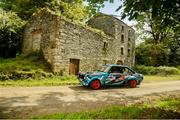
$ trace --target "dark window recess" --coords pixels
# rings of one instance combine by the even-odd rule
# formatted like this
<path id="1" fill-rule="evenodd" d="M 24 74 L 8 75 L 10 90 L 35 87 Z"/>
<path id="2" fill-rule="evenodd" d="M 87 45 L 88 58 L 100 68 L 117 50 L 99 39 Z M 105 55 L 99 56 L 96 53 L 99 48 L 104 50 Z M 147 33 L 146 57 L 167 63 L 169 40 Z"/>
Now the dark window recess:
<path id="1" fill-rule="evenodd" d="M 129 37 L 128 39 L 129 43 L 131 40 Z"/>
<path id="2" fill-rule="evenodd" d="M 128 47 L 132 46 L 130 45 L 132 44 L 128 43 Z"/>
<path id="3" fill-rule="evenodd" d="M 130 55 L 130 49 L 128 49 L 128 58 Z"/>
<path id="4" fill-rule="evenodd" d="M 103 64 L 105 65 L 109 62 L 107 60 L 103 60 Z"/>
<path id="5" fill-rule="evenodd" d="M 131 30 L 128 31 L 128 36 L 131 36 Z"/>
<path id="6" fill-rule="evenodd" d="M 121 49 L 121 55 L 124 55 L 124 51 L 122 46 Z"/>
<path id="7" fill-rule="evenodd" d="M 65 49 L 61 49 L 62 53 L 65 53 Z"/>
<path id="8" fill-rule="evenodd" d="M 82 43 L 80 38 L 79 41 L 79 45 L 83 44 Z"/>
<path id="9" fill-rule="evenodd" d="M 108 44 L 107 42 L 104 42 L 103 50 L 107 50 Z"/>
<path id="10" fill-rule="evenodd" d="M 121 31 L 122 32 L 124 32 L 124 26 L 122 26 Z"/>
<path id="11" fill-rule="evenodd" d="M 121 35 L 121 43 L 124 43 L 124 35 Z"/>

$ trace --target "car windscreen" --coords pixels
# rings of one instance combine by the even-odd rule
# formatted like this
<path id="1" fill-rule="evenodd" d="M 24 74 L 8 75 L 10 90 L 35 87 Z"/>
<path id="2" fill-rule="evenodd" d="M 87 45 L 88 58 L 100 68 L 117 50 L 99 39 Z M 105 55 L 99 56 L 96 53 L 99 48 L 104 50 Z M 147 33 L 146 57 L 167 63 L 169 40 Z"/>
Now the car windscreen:
<path id="1" fill-rule="evenodd" d="M 108 68 L 109 67 L 105 65 L 101 67 L 100 71 L 102 72 L 106 72 Z"/>

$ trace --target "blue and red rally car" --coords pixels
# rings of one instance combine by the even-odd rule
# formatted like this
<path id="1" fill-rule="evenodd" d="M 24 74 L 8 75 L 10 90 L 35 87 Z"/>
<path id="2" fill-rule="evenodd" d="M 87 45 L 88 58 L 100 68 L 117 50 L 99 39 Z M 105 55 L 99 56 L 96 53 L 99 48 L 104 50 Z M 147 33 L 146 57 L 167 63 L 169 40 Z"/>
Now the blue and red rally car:
<path id="1" fill-rule="evenodd" d="M 89 73 L 79 73 L 79 78 L 78 76 L 81 85 L 86 86 L 88 86 L 92 88 L 93 89 L 97 89 L 95 90 L 102 88 L 100 87 L 109 86 L 118 86 L 116 85 L 122 86 L 126 86 L 126 85 L 132 88 L 134 88 L 141 83 L 143 79 L 143 75 L 138 73 L 126 66 L 119 65 L 115 64 L 108 64 L 110 65 L 106 65 L 102 66 L 101 70 L 96 71 Z"/>

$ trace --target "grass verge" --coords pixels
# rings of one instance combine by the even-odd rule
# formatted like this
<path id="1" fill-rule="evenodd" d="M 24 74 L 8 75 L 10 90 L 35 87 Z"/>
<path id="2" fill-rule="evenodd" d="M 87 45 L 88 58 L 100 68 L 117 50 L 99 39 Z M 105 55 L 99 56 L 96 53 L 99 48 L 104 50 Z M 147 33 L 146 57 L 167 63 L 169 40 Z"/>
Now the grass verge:
<path id="1" fill-rule="evenodd" d="M 68 85 L 78 85 L 79 83 L 78 79 L 74 76 L 53 76 L 51 77 L 42 78 L 36 79 L 28 79 L 14 80 L 10 80 L 0 81 L 0 86 L 21 86 L 21 87 L 25 86 L 29 87 L 34 86 L 51 86 Z M 180 76 L 179 75 L 163 76 L 152 75 L 154 76 L 147 75 L 149 76 L 144 76 L 143 84 L 144 83 L 149 83 L 160 82 L 175 81 L 180 80 Z"/>
<path id="2" fill-rule="evenodd" d="M 56 119 L 141 119 L 139 118 L 144 119 L 175 119 L 180 118 L 180 99 L 168 99 L 161 101 L 157 101 L 152 104 L 130 105 L 132 106 L 116 106 L 106 107 L 108 108 L 92 111 L 83 112 L 71 113 L 59 113 L 51 115 L 47 115 L 35 117 L 32 118 L 37 119 L 49 119 L 47 118 Z"/>
<path id="3" fill-rule="evenodd" d="M 28 79 L 38 79 L 46 77 L 50 77 L 53 76 L 52 72 L 50 68 L 50 65 L 45 62 L 44 59 L 39 56 L 41 55 L 35 54 L 31 54 L 33 55 L 25 56 L 19 56 L 15 58 L 4 59 L 0 58 L 0 79 L 1 81 L 6 80 L 11 80 Z"/>
<path id="4" fill-rule="evenodd" d="M 52 86 L 67 85 L 77 85 L 79 82 L 75 76 L 52 76 L 54 77 L 39 79 L 30 79 L 16 80 L 12 80 L 0 81 L 0 86 L 11 86 L 15 87 L 18 86 L 25 87 L 40 86 Z"/>
<path id="5" fill-rule="evenodd" d="M 76 77 L 74 76 L 55 76 L 52 72 L 49 65 L 45 62 L 43 58 L 42 59 L 39 53 L 34 53 L 28 56 L 19 56 L 15 58 L 5 59 L 0 58 L 0 86 L 49 86 L 68 85 L 72 84 L 70 85 L 78 84 L 78 81 Z M 143 83 L 162 82 L 167 81 L 180 80 L 180 75 L 166 75 L 162 76 L 158 75 L 145 75 Z"/>
<path id="6" fill-rule="evenodd" d="M 180 75 L 170 75 L 166 76 L 152 75 L 145 75 L 144 78 L 143 83 L 149 83 L 158 82 L 162 82 L 175 81 L 180 80 Z"/>

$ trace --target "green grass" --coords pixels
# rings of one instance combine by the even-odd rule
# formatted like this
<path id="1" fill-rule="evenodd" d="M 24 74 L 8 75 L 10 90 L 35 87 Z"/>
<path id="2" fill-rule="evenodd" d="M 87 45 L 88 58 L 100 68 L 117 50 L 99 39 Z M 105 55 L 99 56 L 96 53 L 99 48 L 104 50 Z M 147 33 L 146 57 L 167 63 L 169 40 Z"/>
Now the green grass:
<path id="1" fill-rule="evenodd" d="M 78 80 L 75 76 L 53 76 L 51 77 L 40 78 L 34 79 L 28 79 L 12 80 L 8 80 L 0 81 L 0 86 L 23 86 L 21 87 L 26 86 L 28 87 L 33 86 L 50 86 L 67 85 L 78 85 L 79 81 Z M 159 76 L 155 75 L 151 76 L 147 75 L 149 76 L 144 76 L 144 80 L 143 83 L 149 83 L 158 82 L 162 82 L 173 81 L 180 80 L 180 76 L 179 75 L 163 76 Z"/>
<path id="2" fill-rule="evenodd" d="M 27 56 L 19 56 L 15 58 L 5 59 L 0 58 L 0 86 L 52 86 L 72 84 L 78 84 L 78 81 L 76 77 L 74 76 L 62 76 L 54 75 L 51 70 L 49 64 L 48 64 L 42 59 L 38 53 L 34 53 L 34 54 Z"/>
<path id="3" fill-rule="evenodd" d="M 45 77 L 49 77 L 53 76 L 52 72 L 50 68 L 49 64 L 46 63 L 43 58 L 36 54 L 34 54 L 29 56 L 23 57 L 25 56 L 19 56 L 15 58 L 5 59 L 0 58 L 0 79 L 1 81 L 6 80 L 13 80 L 28 79 L 26 78 L 33 79 L 39 79 Z"/>
<path id="4" fill-rule="evenodd" d="M 143 83 L 149 83 L 158 82 L 162 82 L 171 81 L 180 80 L 180 75 L 170 75 L 166 76 L 152 75 L 145 75 L 144 78 Z"/>
<path id="5" fill-rule="evenodd" d="M 157 118 L 161 119 L 170 118 L 180 118 L 180 99 L 168 99 L 161 101 L 157 101 L 152 104 L 143 104 L 139 105 L 123 106 L 115 106 L 107 107 L 103 109 L 91 111 L 84 112 L 68 113 L 58 113 L 51 115 L 44 115 L 36 117 L 32 117 L 35 119 L 37 118 L 44 119 L 49 119 L 47 118 L 56 119 L 136 119 L 143 118 L 153 119 Z"/>
<path id="6" fill-rule="evenodd" d="M 24 87 L 22 86 L 26 87 L 25 86 L 29 87 L 34 86 L 51 86 L 66 85 L 75 85 L 76 83 L 76 86 L 79 82 L 75 76 L 52 76 L 54 77 L 39 79 L 30 79 L 16 80 L 12 80 L 0 81 L 0 86 L 15 86 L 13 87 L 19 86 Z"/>
<path id="7" fill-rule="evenodd" d="M 48 64 L 44 62 L 44 60 L 37 55 L 29 55 L 31 56 L 22 57 L 24 56 L 19 56 L 15 58 L 4 59 L 0 58 L 0 72 L 7 72 L 15 70 L 24 71 L 34 71 L 32 70 L 39 71 L 37 70 L 42 71 L 51 72 L 50 68 L 49 70 L 49 66 Z"/>
<path id="8" fill-rule="evenodd" d="M 50 68 L 49 64 L 48 64 L 42 59 L 38 53 L 35 53 L 25 57 L 23 56 L 19 56 L 15 58 L 8 59 L 4 59 L 0 58 L 0 86 L 56 86 L 61 85 L 78 84 L 78 80 L 74 77 L 76 76 L 54 76 Z M 143 83 L 162 82 L 167 81 L 180 80 L 180 75 L 168 75 L 164 76 L 156 75 L 145 75 Z"/>
<path id="9" fill-rule="evenodd" d="M 159 100 L 152 104 L 152 103 L 148 105 L 149 104 L 144 104 L 145 107 L 151 107 L 158 108 L 162 109 L 167 110 L 177 111 L 180 112 L 180 98 L 178 99 L 173 99 L 167 98 L 169 99 L 163 100 L 164 101 Z"/>

